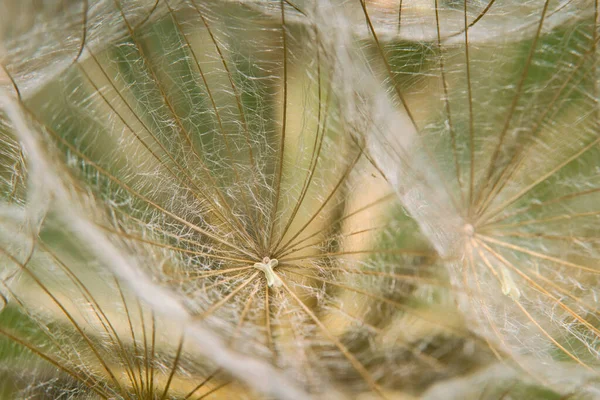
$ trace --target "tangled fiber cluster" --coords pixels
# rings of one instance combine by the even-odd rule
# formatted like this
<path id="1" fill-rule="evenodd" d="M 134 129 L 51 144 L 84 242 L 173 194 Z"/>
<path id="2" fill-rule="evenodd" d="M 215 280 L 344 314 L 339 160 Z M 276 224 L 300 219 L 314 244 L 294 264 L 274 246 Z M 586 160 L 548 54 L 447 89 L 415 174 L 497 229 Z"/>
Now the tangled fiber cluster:
<path id="1" fill-rule="evenodd" d="M 598 0 L 386 1 L 73 0 L 61 2 L 8 2 L 0 31 L 0 398 L 161 400 L 270 398 L 449 399 L 600 399 L 600 271 L 599 88 L 597 59 L 600 24 Z"/>

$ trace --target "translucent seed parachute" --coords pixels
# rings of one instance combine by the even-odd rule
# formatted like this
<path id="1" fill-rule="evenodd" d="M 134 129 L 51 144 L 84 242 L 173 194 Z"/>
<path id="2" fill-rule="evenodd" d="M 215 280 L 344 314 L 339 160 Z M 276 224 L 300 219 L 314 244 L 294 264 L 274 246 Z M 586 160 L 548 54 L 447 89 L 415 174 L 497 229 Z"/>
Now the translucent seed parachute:
<path id="1" fill-rule="evenodd" d="M 47 389 L 56 398 L 189 399 L 206 398 L 434 398 L 439 391 L 477 398 L 595 398 L 598 368 L 598 143 L 597 80 L 598 4 L 593 1 L 288 1 L 112 0 L 14 7 L 14 20 L 2 23 L 0 119 L 0 299 L 7 300 L 0 317 L 0 366 L 18 361 L 15 384 L 2 389 L 8 398 L 29 398 Z M 491 389 L 474 393 L 474 381 Z"/>

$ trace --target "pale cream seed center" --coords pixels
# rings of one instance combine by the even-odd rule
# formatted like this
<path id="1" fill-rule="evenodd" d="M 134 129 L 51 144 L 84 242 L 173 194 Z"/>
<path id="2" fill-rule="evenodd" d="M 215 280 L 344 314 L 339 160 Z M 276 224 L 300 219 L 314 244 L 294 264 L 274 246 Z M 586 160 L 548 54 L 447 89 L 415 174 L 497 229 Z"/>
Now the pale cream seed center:
<path id="1" fill-rule="evenodd" d="M 263 272 L 267 281 L 268 287 L 278 287 L 282 286 L 282 282 L 280 278 L 274 272 L 273 268 L 275 268 L 279 263 L 277 259 L 270 259 L 269 257 L 265 257 L 262 261 L 254 264 L 253 267 Z"/>

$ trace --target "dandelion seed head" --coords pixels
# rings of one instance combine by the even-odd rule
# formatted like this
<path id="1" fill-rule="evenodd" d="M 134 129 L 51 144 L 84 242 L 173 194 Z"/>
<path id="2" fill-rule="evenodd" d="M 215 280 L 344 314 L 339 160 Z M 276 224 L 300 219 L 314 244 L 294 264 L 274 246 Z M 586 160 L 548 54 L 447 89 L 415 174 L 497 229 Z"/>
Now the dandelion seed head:
<path id="1" fill-rule="evenodd" d="M 230 377 L 275 397 L 386 395 L 400 391 L 419 397 L 440 380 L 452 380 L 492 363 L 494 358 L 509 359 L 533 375 L 539 371 L 531 359 L 553 366 L 574 363 L 583 370 L 596 369 L 597 356 L 596 179 L 593 166 L 597 155 L 594 67 L 597 20 L 590 18 L 591 2 L 527 2 L 520 7 L 492 2 L 417 4 L 382 2 L 211 2 L 162 0 L 150 5 L 115 1 L 67 9 L 64 15 L 79 22 L 67 34 L 71 57 L 47 69 L 12 52 L 3 61 L 21 96 L 6 103 L 8 127 L 20 140 L 5 139 L 8 171 L 1 174 L 2 200 L 26 209 L 34 239 L 47 215 L 60 221 L 58 231 L 77 236 L 99 274 L 99 288 L 112 273 L 126 295 L 125 301 L 108 300 L 105 309 L 127 314 L 127 304 L 138 297 L 149 311 L 173 318 L 186 336 L 185 346 L 167 340 L 165 350 L 153 363 L 165 386 L 173 370 L 173 393 L 218 365 Z M 80 365 L 109 391 L 123 394 L 150 386 L 148 378 L 131 371 L 107 382 L 93 350 L 117 348 L 119 335 L 104 328 L 89 297 L 76 307 L 104 347 L 78 346 L 63 365 Z M 123 354 L 143 348 L 143 312 L 123 325 L 137 335 Z M 85 296 L 75 281 L 47 288 L 60 300 Z M 26 245 L 7 246 L 12 265 L 26 274 Z M 49 273 L 62 270 L 59 262 L 38 257 Z M 105 41 L 100 41 L 100 15 L 110 21 Z M 66 314 L 55 309 L 39 321 Z M 83 337 L 79 331 L 62 337 Z M 138 352 L 135 360 L 149 360 Z"/>

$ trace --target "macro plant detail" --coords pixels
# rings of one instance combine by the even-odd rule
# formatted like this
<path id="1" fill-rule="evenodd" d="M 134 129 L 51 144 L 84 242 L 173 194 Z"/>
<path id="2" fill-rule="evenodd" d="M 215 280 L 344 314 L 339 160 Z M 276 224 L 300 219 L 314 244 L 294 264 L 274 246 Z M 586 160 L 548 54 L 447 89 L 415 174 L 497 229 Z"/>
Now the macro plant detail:
<path id="1" fill-rule="evenodd" d="M 4 311 L 0 335 L 14 344 L 2 357 L 8 359 L 20 353 L 21 362 L 30 366 L 23 371 L 3 371 L 2 387 L 6 394 L 17 389 L 24 398 L 62 398 L 69 396 L 76 398 L 127 399 L 200 399 L 219 392 L 225 397 L 243 398 L 241 389 L 236 387 L 222 370 L 186 349 L 184 332 L 162 328 L 170 325 L 168 319 L 161 317 L 126 290 L 115 276 L 98 270 L 75 242 L 62 247 L 62 253 L 38 241 L 23 263 L 9 251 L 2 249 L 2 258 L 13 265 L 12 274 L 4 279 L 3 291 L 7 303 L 15 306 Z M 104 280 L 98 285 L 98 277 Z"/>
<path id="2" fill-rule="evenodd" d="M 438 95 L 425 100 L 437 102 L 436 113 L 412 119 L 423 138 L 423 148 L 443 177 L 452 203 L 449 207 L 459 216 L 454 252 L 461 261 L 455 262 L 456 283 L 472 291 L 469 296 L 482 321 L 489 321 L 489 336 L 511 347 L 509 336 L 516 335 L 521 347 L 529 333 L 536 338 L 526 348 L 529 352 L 545 356 L 544 347 L 548 346 L 586 367 L 593 368 L 597 362 L 596 332 L 597 328 L 596 299 L 598 269 L 595 230 L 598 200 L 595 181 L 598 137 L 596 103 L 597 80 L 595 61 L 598 38 L 598 9 L 595 3 L 569 3 L 545 1 L 534 11 L 537 18 L 517 35 L 469 46 L 469 6 L 456 7 L 456 13 L 464 13 L 464 27 L 454 27 L 441 19 L 439 10 L 434 12 L 437 35 L 426 61 L 428 76 L 403 93 L 399 81 L 395 87 L 398 97 L 413 97 L 421 87 L 437 84 Z M 405 73 L 391 55 L 383 60 L 397 82 Z M 510 63 L 511 67 L 482 80 L 484 65 Z M 494 55 L 500 48 L 515 52 L 512 58 Z M 493 4 L 479 10 L 482 22 L 493 9 Z M 494 288 L 504 294 L 484 297 Z M 556 20 L 569 22 L 557 27 Z M 376 37 L 377 27 L 370 31 Z"/>
<path id="3" fill-rule="evenodd" d="M 454 232 L 443 232 L 443 223 L 424 212 L 420 221 L 428 236 L 440 252 L 455 259 L 443 261 L 453 276 L 453 283 L 466 291 L 460 305 L 499 359 L 511 359 L 523 370 L 543 380 L 543 372 L 534 371 L 527 356 L 538 359 L 543 364 L 557 360 L 568 360 L 588 371 L 590 382 L 597 381 L 598 355 L 598 278 L 597 227 L 598 203 L 596 182 L 598 151 L 597 77 L 598 5 L 593 2 L 543 2 L 528 2 L 532 8 L 525 21 L 509 34 L 487 38 L 487 43 L 471 38 L 476 24 L 502 17 L 502 5 L 490 2 L 475 8 L 465 2 L 453 8 L 455 19 L 451 19 L 438 1 L 429 15 L 435 30 L 430 47 L 424 50 L 414 71 L 406 68 L 402 47 L 415 48 L 415 43 L 402 44 L 384 39 L 393 25 L 402 30 L 401 22 L 380 16 L 372 16 L 362 3 L 368 33 L 375 43 L 366 49 L 377 60 L 392 92 L 420 139 L 420 151 L 440 179 L 436 188 L 424 187 L 420 207 L 444 211 L 453 222 Z M 411 169 L 412 154 L 391 153 L 389 145 L 378 150 Z M 415 102 L 428 112 L 414 109 Z M 439 205 L 439 197 L 449 200 Z"/>
<path id="4" fill-rule="evenodd" d="M 334 2 L 161 0 L 149 2 L 118 1 L 72 2 L 56 10 L 39 9 L 39 19 L 55 13 L 41 28 L 28 28 L 41 47 L 29 48 L 20 26 L 4 40 L 0 172 L 2 196 L 0 251 L 3 307 L 0 324 L 8 361 L 20 359 L 16 374 L 36 383 L 7 385 L 6 396 L 109 399 L 282 398 L 435 398 L 440 391 L 455 398 L 595 398 L 598 366 L 597 164 L 598 131 L 596 57 L 599 6 L 591 1 L 528 1 L 519 7 L 509 2 L 420 2 L 364 1 Z M 43 36 L 49 36 L 66 36 L 61 50 Z"/>

